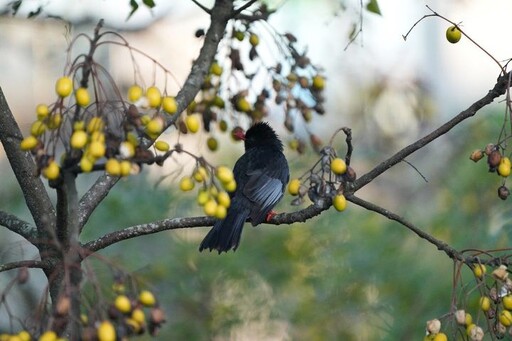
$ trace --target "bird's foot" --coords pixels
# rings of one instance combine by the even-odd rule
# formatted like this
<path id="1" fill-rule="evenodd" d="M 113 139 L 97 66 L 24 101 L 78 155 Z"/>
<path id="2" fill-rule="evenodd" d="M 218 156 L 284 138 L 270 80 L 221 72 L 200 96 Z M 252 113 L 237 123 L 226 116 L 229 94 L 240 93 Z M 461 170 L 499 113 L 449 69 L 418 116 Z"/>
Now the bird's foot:
<path id="1" fill-rule="evenodd" d="M 275 216 L 277 215 L 277 212 L 276 212 L 272 210 L 267 214 L 266 219 L 265 221 L 268 222 Z"/>

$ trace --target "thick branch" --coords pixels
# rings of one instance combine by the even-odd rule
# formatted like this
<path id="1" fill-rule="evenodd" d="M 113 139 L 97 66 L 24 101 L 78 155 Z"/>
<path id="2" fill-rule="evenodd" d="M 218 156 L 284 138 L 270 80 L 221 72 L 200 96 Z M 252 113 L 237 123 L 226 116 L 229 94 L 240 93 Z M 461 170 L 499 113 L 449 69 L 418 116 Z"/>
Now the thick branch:
<path id="1" fill-rule="evenodd" d="M 446 243 L 442 241 L 437 239 L 431 235 L 427 233 L 404 218 L 390 211 L 372 203 L 364 200 L 353 195 L 348 195 L 347 200 L 353 203 L 366 209 L 380 214 L 385 217 L 389 219 L 397 222 L 406 227 L 417 235 L 421 238 L 426 240 L 437 247 L 438 249 L 443 251 L 452 259 L 461 261 L 465 261 L 465 258 L 455 249 Z"/>
<path id="2" fill-rule="evenodd" d="M 34 244 L 37 239 L 37 235 L 36 230 L 33 225 L 21 219 L 16 216 L 6 212 L 0 210 L 0 225 L 4 226 L 11 231 L 18 234 Z"/>
<path id="3" fill-rule="evenodd" d="M 201 217 L 173 218 L 132 226 L 119 231 L 109 233 L 97 239 L 84 244 L 83 248 L 88 251 L 84 253 L 98 251 L 118 242 L 136 237 L 155 233 L 167 230 L 171 230 L 184 228 L 188 228 L 212 226 L 216 220 L 214 217 Z M 283 213 L 275 215 L 267 224 L 277 225 L 286 224 L 292 224 L 298 222 L 304 222 L 318 215 L 329 208 L 331 204 L 329 200 L 325 200 L 321 206 L 313 205 L 299 211 L 288 213 Z"/>
<path id="4" fill-rule="evenodd" d="M 353 190 L 354 192 L 363 187 L 385 171 L 403 160 L 408 156 L 446 133 L 463 121 L 475 115 L 478 110 L 491 103 L 497 98 L 505 93 L 508 86 L 509 73 L 499 77 L 493 89 L 489 91 L 487 95 L 474 103 L 468 108 L 460 113 L 452 119 L 421 139 L 407 146 L 388 159 L 382 162 L 369 172 L 362 176 L 353 183 Z"/>
<path id="5" fill-rule="evenodd" d="M 55 219 L 55 211 L 40 177 L 36 176 L 36 166 L 32 158 L 28 152 L 21 151 L 20 147 L 20 143 L 22 139 L 22 134 L 9 108 L 2 90 L 0 87 L 0 140 L 2 143 L 8 159 L 22 191 L 26 202 L 37 227 L 40 237 L 44 236 L 49 231 L 53 230 Z"/>
<path id="6" fill-rule="evenodd" d="M 183 112 L 191 101 L 195 98 L 207 74 L 218 49 L 218 45 L 224 34 L 227 22 L 232 12 L 233 4 L 233 0 L 217 0 L 211 11 L 211 24 L 206 34 L 203 47 L 202 47 L 198 57 L 194 62 L 192 66 L 191 71 L 182 88 L 177 94 L 176 99 L 179 113 Z M 102 175 L 83 197 L 80 201 L 79 206 L 79 224 L 81 228 L 85 225 L 93 211 L 106 196 L 110 190 L 117 182 L 119 178 L 106 175 Z M 176 114 L 169 118 L 165 126 L 168 127 L 176 122 L 180 115 Z"/>

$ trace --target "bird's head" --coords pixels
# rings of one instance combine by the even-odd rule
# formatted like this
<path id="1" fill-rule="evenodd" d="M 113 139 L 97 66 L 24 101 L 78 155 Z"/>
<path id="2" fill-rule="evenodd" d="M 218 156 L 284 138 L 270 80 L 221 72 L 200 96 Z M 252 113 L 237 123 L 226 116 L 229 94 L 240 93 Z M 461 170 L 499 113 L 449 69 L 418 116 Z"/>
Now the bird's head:
<path id="1" fill-rule="evenodd" d="M 241 140 L 243 140 L 245 145 L 245 149 L 247 150 L 251 148 L 268 146 L 276 148 L 283 152 L 283 147 L 281 142 L 279 138 L 275 132 L 268 123 L 264 122 L 258 122 L 248 129 L 245 133 L 241 130 L 234 133 L 235 136 Z"/>

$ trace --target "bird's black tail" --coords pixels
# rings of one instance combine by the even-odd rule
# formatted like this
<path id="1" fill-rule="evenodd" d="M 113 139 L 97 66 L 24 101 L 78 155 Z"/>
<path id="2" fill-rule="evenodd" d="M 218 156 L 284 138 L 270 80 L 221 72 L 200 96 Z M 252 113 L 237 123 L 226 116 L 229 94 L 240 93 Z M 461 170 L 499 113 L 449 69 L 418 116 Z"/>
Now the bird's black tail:
<path id="1" fill-rule="evenodd" d="M 225 219 L 215 223 L 213 227 L 205 237 L 202 242 L 199 248 L 199 252 L 205 249 L 216 250 L 220 253 L 229 251 L 230 249 L 236 250 L 239 245 L 243 226 L 249 214 L 249 211 L 229 210 Z"/>

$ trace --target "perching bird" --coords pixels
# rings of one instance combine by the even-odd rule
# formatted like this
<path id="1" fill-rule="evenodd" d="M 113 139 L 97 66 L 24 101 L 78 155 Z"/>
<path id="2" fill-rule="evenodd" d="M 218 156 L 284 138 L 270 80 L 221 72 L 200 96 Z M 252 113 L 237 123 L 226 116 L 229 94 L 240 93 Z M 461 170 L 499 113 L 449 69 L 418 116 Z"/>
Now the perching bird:
<path id="1" fill-rule="evenodd" d="M 243 226 L 248 217 L 253 226 L 257 225 L 267 220 L 269 213 L 282 197 L 289 178 L 289 170 L 286 158 L 283 154 L 283 146 L 273 129 L 266 123 L 255 123 L 245 134 L 241 133 L 238 137 L 244 140 L 245 148 L 245 154 L 240 157 L 236 163 L 233 170 L 235 180 L 237 185 L 236 189 L 231 195 L 231 204 L 225 218 L 215 223 L 200 245 L 199 251 L 206 249 L 219 251 L 219 253 L 237 249 L 239 245 Z"/>

